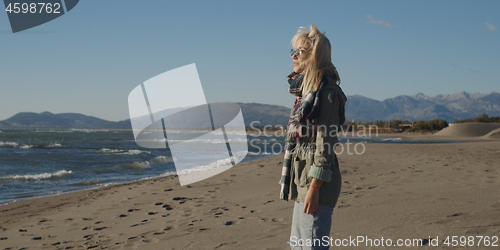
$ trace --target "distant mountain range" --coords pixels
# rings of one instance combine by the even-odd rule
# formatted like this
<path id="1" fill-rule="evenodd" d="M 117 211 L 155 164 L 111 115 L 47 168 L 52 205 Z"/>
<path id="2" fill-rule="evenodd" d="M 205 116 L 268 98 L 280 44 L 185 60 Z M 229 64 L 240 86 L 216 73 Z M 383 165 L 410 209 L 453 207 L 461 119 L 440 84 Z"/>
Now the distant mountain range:
<path id="1" fill-rule="evenodd" d="M 130 119 L 114 122 L 94 117 L 76 113 L 68 113 L 54 114 L 50 112 L 35 113 L 33 112 L 22 112 L 0 122 L 0 128 L 43 127 L 59 127 L 82 128 L 116 128 L 131 129 L 131 124 Z M 246 126 L 250 126 L 250 122 L 257 121 L 252 126 L 261 126 L 270 125 L 274 126 L 287 124 L 288 118 L 290 114 L 290 108 L 276 105 L 261 104 L 255 103 L 238 103 L 242 111 Z M 219 107 L 224 107 L 224 105 L 218 105 L 219 118 L 225 112 Z M 166 116 L 173 113 L 167 110 L 160 113 Z M 188 114 L 196 116 L 196 113 L 201 111 L 196 109 Z M 229 109 L 227 113 L 231 113 Z"/>
<path id="2" fill-rule="evenodd" d="M 22 112 L 0 122 L 0 127 L 59 127 L 82 128 L 109 128 L 113 127 L 120 128 L 131 128 L 129 119 L 117 122 L 113 122 L 94 117 L 76 113 L 68 113 L 54 114 L 50 112 L 43 112 L 39 114 L 32 112 Z"/>
<path id="3" fill-rule="evenodd" d="M 460 118 L 464 119 L 476 117 L 478 114 L 485 113 L 491 116 L 500 116 L 500 93 L 494 92 L 487 94 L 461 92 L 455 94 L 431 96 L 427 96 L 421 93 L 411 96 L 403 95 L 379 101 L 358 95 L 349 96 L 346 105 L 346 120 L 367 121 L 400 119 L 409 121 L 430 120 L 440 118 L 452 122 Z M 113 122 L 98 118 L 75 113 L 67 113 L 55 114 L 48 112 L 39 113 L 27 112 L 22 112 L 0 122 L 0 127 L 6 128 L 11 127 L 60 127 L 83 128 L 131 128 L 131 124 L 129 119 L 117 122 Z M 252 103 L 239 103 L 247 127 L 252 122 L 257 121 L 253 126 L 278 125 L 286 125 L 290 114 L 290 108 L 275 105 Z"/>
<path id="4" fill-rule="evenodd" d="M 421 93 L 411 96 L 403 95 L 381 101 L 379 101 L 358 95 L 348 96 L 348 100 L 346 104 L 346 120 L 372 121 L 377 120 L 388 120 L 399 119 L 412 121 L 425 120 L 426 121 L 439 118 L 452 122 L 460 118 L 463 119 L 472 118 L 482 113 L 486 113 L 490 116 L 500 116 L 500 93 L 494 92 L 487 94 L 460 92 L 455 94 L 431 96 L 427 96 Z"/>

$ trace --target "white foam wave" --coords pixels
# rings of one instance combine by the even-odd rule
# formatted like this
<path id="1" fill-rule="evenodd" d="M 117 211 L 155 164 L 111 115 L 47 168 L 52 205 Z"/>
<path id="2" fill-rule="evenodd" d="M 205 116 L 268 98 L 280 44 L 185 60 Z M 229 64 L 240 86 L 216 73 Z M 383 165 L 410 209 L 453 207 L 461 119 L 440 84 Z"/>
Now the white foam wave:
<path id="1" fill-rule="evenodd" d="M 1 142 L 0 140 L 0 147 L 12 147 L 24 149 L 29 149 L 35 147 L 35 145 L 29 144 L 24 144 L 20 145 L 16 142 Z M 36 145 L 36 147 L 48 147 L 46 148 L 55 147 L 62 147 L 62 144 L 53 142 L 46 146 Z"/>
<path id="2" fill-rule="evenodd" d="M 179 171 L 172 171 L 164 173 L 160 176 L 167 176 L 172 175 L 172 173 L 181 175 L 182 174 L 187 174 L 195 172 L 206 171 L 206 170 L 215 169 L 223 167 L 231 166 L 231 159 L 229 158 L 224 158 L 226 159 L 221 159 L 216 161 L 209 164 L 201 165 L 194 167 L 186 169 L 183 169 Z M 242 157 L 245 152 L 237 152 L 234 157 L 238 157 L 245 158 L 243 157 Z"/>
<path id="3" fill-rule="evenodd" d="M 112 154 L 119 154 L 134 155 L 144 153 L 150 153 L 149 151 L 135 150 L 114 149 L 105 148 L 102 148 L 98 151 L 101 153 Z"/>
<path id="4" fill-rule="evenodd" d="M 175 142 L 194 143 L 215 143 L 213 144 L 221 143 L 225 143 L 227 142 L 223 139 L 198 139 L 180 140 L 170 139 L 167 141 L 171 142 Z M 248 140 L 246 138 L 244 139 L 228 139 L 228 142 L 245 142 L 245 144 Z"/>
<path id="5" fill-rule="evenodd" d="M 65 175 L 70 174 L 73 172 L 70 170 L 59 170 L 59 171 L 52 173 L 33 174 L 19 175 L 9 175 L 11 176 L 0 177 L 0 180 L 4 179 L 23 180 L 37 180 L 55 178 L 64 176 Z"/>
<path id="6" fill-rule="evenodd" d="M 107 129 L 76 129 L 72 128 L 74 129 L 70 129 L 70 131 L 83 132 L 89 133 L 96 132 L 109 132 L 109 130 Z"/>
<path id="7" fill-rule="evenodd" d="M 165 163 L 172 162 L 168 160 L 166 156 L 156 156 L 158 157 L 153 158 L 155 159 L 149 160 L 153 163 Z"/>
<path id="8" fill-rule="evenodd" d="M 195 167 L 187 169 L 182 169 L 184 170 L 177 171 L 177 174 L 187 174 L 195 172 L 205 171 L 207 170 L 214 169 L 222 167 L 226 167 L 229 165 L 231 165 L 231 159 L 229 158 L 224 158 L 226 159 L 221 159 L 206 165 L 202 165 Z"/>
<path id="9" fill-rule="evenodd" d="M 382 139 L 380 140 L 382 141 L 402 141 L 402 138 L 384 138 Z"/>
<path id="10" fill-rule="evenodd" d="M 132 155 L 144 153 L 150 153 L 149 151 L 133 150 L 127 150 L 129 151 L 122 153 L 125 154 Z"/>
<path id="11" fill-rule="evenodd" d="M 275 153 L 271 152 L 248 152 L 248 155 L 269 155 L 282 154 L 282 152 Z"/>
<path id="12" fill-rule="evenodd" d="M 173 161 L 169 161 L 166 156 L 159 156 L 147 161 L 141 162 L 135 162 L 128 164 L 118 165 L 114 167 L 128 169 L 139 169 L 137 170 L 148 169 L 152 167 L 150 166 L 159 165 L 163 165 Z"/>
<path id="13" fill-rule="evenodd" d="M 18 143 L 16 142 L 4 142 L 0 141 L 0 147 L 18 147 Z"/>
<path id="14" fill-rule="evenodd" d="M 66 130 L 38 130 L 33 132 L 40 133 L 71 133 L 76 131 Z"/>

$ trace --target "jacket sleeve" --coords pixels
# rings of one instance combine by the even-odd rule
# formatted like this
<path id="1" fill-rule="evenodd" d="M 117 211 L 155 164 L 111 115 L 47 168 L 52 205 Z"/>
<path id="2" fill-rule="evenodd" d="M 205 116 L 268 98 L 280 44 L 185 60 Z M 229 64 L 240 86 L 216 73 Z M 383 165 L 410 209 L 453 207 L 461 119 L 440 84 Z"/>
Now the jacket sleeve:
<path id="1" fill-rule="evenodd" d="M 321 102 L 319 112 L 317 118 L 316 141 L 316 149 L 314 155 L 314 159 L 309 171 L 308 176 L 327 182 L 331 182 L 332 171 L 330 167 L 335 157 L 335 144 L 338 142 L 337 135 L 339 124 L 339 117 L 340 101 L 337 96 L 337 92 L 331 89 L 324 89 L 320 94 Z"/>

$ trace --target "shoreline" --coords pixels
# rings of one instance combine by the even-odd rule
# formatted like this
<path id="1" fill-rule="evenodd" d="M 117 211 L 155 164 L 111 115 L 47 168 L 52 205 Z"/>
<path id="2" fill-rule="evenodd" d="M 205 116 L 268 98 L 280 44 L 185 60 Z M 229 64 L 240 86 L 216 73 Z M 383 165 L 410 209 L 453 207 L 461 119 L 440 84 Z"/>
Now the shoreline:
<path id="1" fill-rule="evenodd" d="M 282 154 L 239 164 L 216 176 L 185 186 L 180 186 L 178 178 L 174 176 L 143 180 L 45 197 L 18 201 L 0 206 L 0 241 L 5 249 L 104 249 L 246 249 L 285 249 L 289 236 L 293 203 L 279 200 L 279 179 L 281 175 Z M 341 195 L 333 214 L 331 237 L 341 239 L 363 235 L 372 238 L 406 238 L 425 239 L 438 237 L 442 248 L 442 240 L 451 235 L 463 236 L 478 235 L 500 237 L 500 201 L 495 190 L 500 190 L 500 170 L 496 161 L 500 155 L 500 143 L 496 140 L 484 140 L 479 142 L 434 144 L 366 143 L 366 153 L 359 155 L 338 154 L 343 179 Z"/>
<path id="2" fill-rule="evenodd" d="M 145 177 L 138 179 L 123 182 L 113 183 L 105 183 L 98 186 L 68 191 L 62 191 L 57 193 L 36 195 L 29 197 L 22 198 L 18 200 L 15 200 L 4 203 L 0 203 L 0 211 L 2 206 L 21 201 L 29 200 L 34 199 L 45 198 L 54 196 L 58 196 L 64 194 L 68 194 L 76 192 L 92 190 L 111 186 L 115 186 L 127 184 L 132 184 L 136 182 L 145 181 L 164 178 L 171 177 L 178 178 L 178 174 L 166 175 L 165 173 L 158 175 L 149 177 Z M 244 161 L 240 163 L 251 162 L 276 156 L 282 154 L 275 154 L 269 153 L 270 154 L 261 155 L 263 156 L 251 161 Z M 204 172 L 204 170 L 200 171 L 195 172 Z M 219 169 L 220 168 L 214 168 Z M 172 172 L 174 171 L 169 171 Z"/>
<path id="3" fill-rule="evenodd" d="M 6 225 L 13 224 L 17 224 L 24 220 L 30 220 L 35 217 L 38 225 L 40 225 L 44 222 L 53 220 L 46 218 L 53 216 L 58 217 L 62 216 L 67 217 L 58 213 L 67 210 L 74 210 L 86 205 L 93 205 L 97 202 L 101 209 L 103 203 L 116 202 L 121 202 L 122 199 L 114 200 L 110 200 L 103 197 L 114 194 L 115 190 L 127 190 L 140 189 L 144 187 L 150 191 L 148 186 L 163 183 L 168 184 L 156 193 L 151 193 L 154 195 L 164 192 L 171 193 L 177 192 L 190 193 L 190 191 L 203 186 L 203 182 L 210 180 L 215 183 L 209 184 L 216 190 L 220 186 L 229 186 L 228 179 L 220 179 L 232 171 L 236 166 L 219 175 L 187 186 L 179 186 L 178 175 L 154 178 L 146 180 L 139 180 L 118 184 L 113 184 L 108 186 L 70 192 L 44 197 L 17 201 L 0 206 L 0 231 L 8 231 Z M 25 232 L 32 232 L 32 230 L 26 229 L 34 226 L 30 226 L 22 226 L 19 230 L 22 236 L 26 236 L 32 240 L 28 242 L 28 249 L 38 249 L 38 247 L 32 248 L 36 245 L 37 241 L 52 241 L 54 232 L 43 236 L 35 236 L 35 234 L 22 234 Z M 275 158 L 282 159 L 281 154 L 240 164 L 240 167 L 257 164 L 258 169 L 265 166 L 261 164 L 267 164 L 271 158 Z M 83 237 L 82 242 L 88 242 L 69 248 L 80 249 L 85 249 L 95 246 L 96 241 L 91 240 L 92 237 Z M 154 208 L 167 212 L 177 206 L 161 202 L 150 202 L 154 204 Z M 142 209 L 133 208 L 139 204 L 135 203 L 130 206 L 131 209 L 123 209 L 122 214 L 113 217 L 116 218 L 128 217 L 126 213 L 131 213 Z M 181 204 L 194 199 L 183 196 L 176 196 L 169 200 L 177 201 Z M 82 217 L 76 214 L 70 212 L 71 217 L 78 217 L 83 221 L 92 221 L 92 224 L 101 224 L 90 218 Z M 48 244 L 42 244 L 46 247 L 50 245 L 57 246 L 74 242 L 71 241 L 59 241 Z M 144 192 L 136 192 L 131 195 L 139 198 Z M 3 237 L 6 233 L 2 235 L 2 244 L 12 237 Z M 95 227 L 93 231 L 99 231 L 108 227 Z M 68 218 L 61 221 L 68 222 L 77 220 L 73 218 Z M 162 212 L 161 218 L 169 216 L 169 213 Z M 123 202 L 133 199 L 129 197 L 124 197 Z M 149 212 L 148 215 L 155 215 L 160 212 Z M 10 232 L 15 234 L 18 229 L 16 228 Z M 165 227 L 164 231 L 170 230 L 170 227 Z M 57 230 L 61 235 L 65 232 Z M 140 221 L 145 224 L 145 219 Z M 128 240 L 135 237 L 127 237 Z M 46 229 L 42 226 L 40 230 Z M 229 224 L 226 221 L 224 225 Z M 80 230 L 86 230 L 86 227 Z M 224 208 L 219 209 L 224 211 Z"/>
<path id="4" fill-rule="evenodd" d="M 417 133 L 377 133 L 379 135 L 371 138 L 400 138 L 404 141 L 424 142 L 446 142 L 463 143 L 470 142 L 493 141 L 499 141 L 500 139 L 494 138 L 472 137 L 462 137 L 440 136 L 435 136 L 431 133 L 427 134 Z M 97 186 L 93 187 L 80 189 L 69 191 L 64 191 L 59 193 L 53 194 L 48 194 L 36 195 L 31 197 L 23 198 L 19 200 L 10 201 L 6 203 L 0 203 L 0 209 L 4 206 L 13 203 L 26 200 L 43 198 L 60 195 L 64 194 L 96 189 L 103 188 L 110 186 L 126 184 L 147 180 L 163 178 L 168 177 L 174 177 L 178 178 L 176 173 L 173 175 L 160 175 L 148 177 L 144 177 L 144 178 L 117 183 L 106 183 L 101 186 Z M 271 153 L 255 160 L 249 161 L 250 162 L 256 161 L 262 159 L 273 157 L 281 154 L 271 154 Z M 373 143 L 392 143 L 397 144 L 397 142 L 370 142 Z M 340 142 L 340 144 L 345 144 L 345 142 Z M 351 136 L 347 136 L 351 138 Z"/>

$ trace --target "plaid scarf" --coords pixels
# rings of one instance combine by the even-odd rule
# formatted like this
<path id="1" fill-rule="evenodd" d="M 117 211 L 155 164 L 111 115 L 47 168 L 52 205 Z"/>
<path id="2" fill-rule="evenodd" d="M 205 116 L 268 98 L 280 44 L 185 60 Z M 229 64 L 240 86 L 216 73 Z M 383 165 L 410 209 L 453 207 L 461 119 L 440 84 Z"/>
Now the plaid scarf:
<path id="1" fill-rule="evenodd" d="M 285 149 L 281 179 L 279 183 L 281 186 L 280 199 L 283 200 L 288 201 L 291 175 L 291 161 L 292 151 L 295 147 L 298 141 L 302 136 L 302 130 L 306 124 L 315 124 L 315 117 L 319 109 L 320 101 L 320 92 L 325 82 L 322 81 L 317 91 L 312 91 L 303 98 L 301 92 L 301 88 L 303 77 L 303 75 L 294 72 L 287 77 L 287 78 L 290 85 L 289 92 L 297 97 L 292 108 L 287 128 L 287 136 L 285 142 Z"/>

